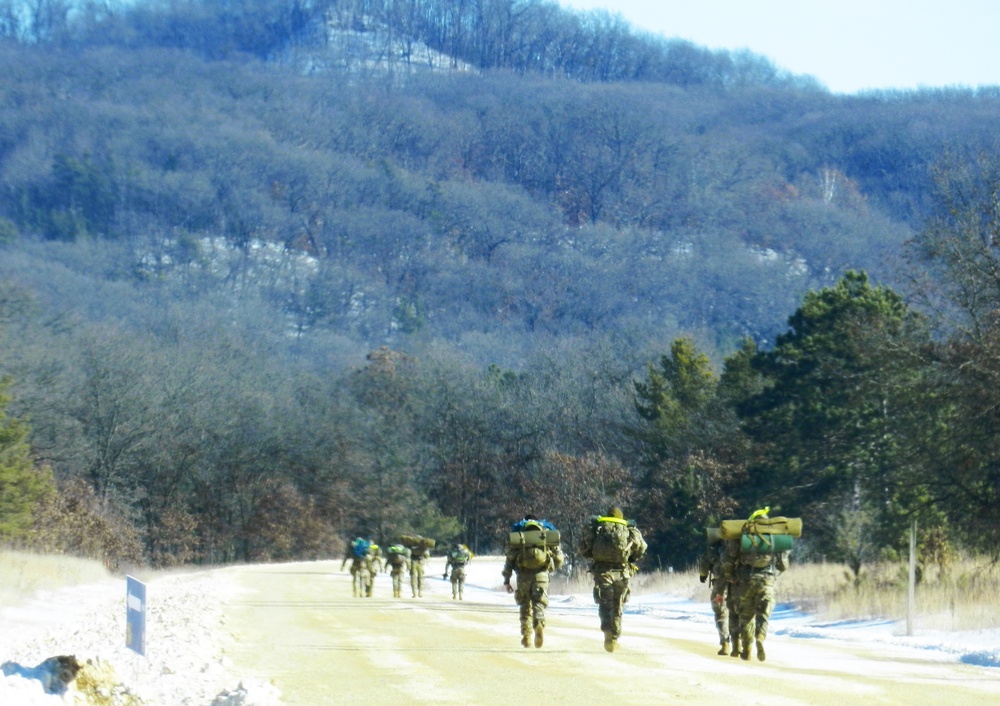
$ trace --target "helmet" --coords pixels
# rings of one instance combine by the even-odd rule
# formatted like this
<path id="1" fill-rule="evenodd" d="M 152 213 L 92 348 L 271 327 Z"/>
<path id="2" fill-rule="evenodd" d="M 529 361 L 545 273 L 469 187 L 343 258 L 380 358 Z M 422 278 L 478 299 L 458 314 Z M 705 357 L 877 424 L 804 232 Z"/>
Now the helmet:
<path id="1" fill-rule="evenodd" d="M 625 519 L 622 511 L 618 506 L 613 506 L 608 508 L 606 515 L 608 517 L 613 517 L 617 519 Z"/>

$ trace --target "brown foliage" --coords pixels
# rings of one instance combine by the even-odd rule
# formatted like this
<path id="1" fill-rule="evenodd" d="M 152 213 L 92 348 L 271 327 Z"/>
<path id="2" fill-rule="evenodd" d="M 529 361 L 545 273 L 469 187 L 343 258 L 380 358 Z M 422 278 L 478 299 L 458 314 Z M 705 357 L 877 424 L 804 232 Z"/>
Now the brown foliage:
<path id="1" fill-rule="evenodd" d="M 142 562 L 142 547 L 134 527 L 112 511 L 102 505 L 90 485 L 81 479 L 71 479 L 58 486 L 58 491 L 42 502 L 36 514 L 34 526 L 27 541 L 28 548 L 49 553 L 63 553 L 102 560 L 109 569 L 116 569 L 122 564 L 138 564 Z"/>
<path id="2" fill-rule="evenodd" d="M 303 560 L 337 556 L 343 543 L 336 535 L 335 531 L 320 513 L 314 500 L 305 497 L 290 483 L 280 483 L 270 489 L 257 506 L 252 522 L 248 523 L 248 559 L 252 561 L 272 561 L 296 559 Z"/>

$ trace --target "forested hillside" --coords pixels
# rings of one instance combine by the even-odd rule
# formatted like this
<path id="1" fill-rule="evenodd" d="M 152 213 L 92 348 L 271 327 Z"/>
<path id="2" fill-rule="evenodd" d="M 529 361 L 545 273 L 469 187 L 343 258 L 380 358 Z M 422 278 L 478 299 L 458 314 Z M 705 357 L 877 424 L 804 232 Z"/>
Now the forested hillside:
<path id="1" fill-rule="evenodd" d="M 977 545 L 995 517 L 996 467 L 991 348 L 997 322 L 995 137 L 1000 126 L 1000 91 L 947 90 L 836 96 L 747 52 L 720 52 L 637 32 L 613 14 L 572 13 L 540 0 L 265 0 L 108 3 L 2 0 L 0 9 L 0 373 L 6 376 L 0 470 L 0 532 L 20 542 L 154 564 L 290 558 L 335 553 L 348 534 L 367 533 L 385 542 L 406 530 L 494 549 L 506 520 L 530 510 L 561 523 L 565 537 L 608 501 L 623 502 L 648 534 L 658 561 L 686 564 L 699 551 L 704 524 L 761 506 L 810 518 L 802 552 L 856 563 L 900 548 L 909 521 L 919 515 L 928 546 Z"/>

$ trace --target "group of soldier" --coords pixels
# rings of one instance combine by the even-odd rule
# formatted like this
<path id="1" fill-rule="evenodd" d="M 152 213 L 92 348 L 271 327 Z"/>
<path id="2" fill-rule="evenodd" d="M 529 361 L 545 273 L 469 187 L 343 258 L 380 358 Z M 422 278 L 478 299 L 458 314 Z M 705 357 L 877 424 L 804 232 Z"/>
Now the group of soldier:
<path id="1" fill-rule="evenodd" d="M 719 654 L 749 659 L 754 646 L 758 660 L 765 661 L 764 642 L 767 636 L 769 619 L 774 602 L 775 578 L 789 566 L 789 552 L 747 553 L 740 551 L 740 540 L 719 538 L 710 543 L 700 562 L 700 580 L 711 585 L 711 601 L 720 643 Z M 583 534 L 580 554 L 591 561 L 590 571 L 593 576 L 593 596 L 598 609 L 605 650 L 615 652 L 621 634 L 623 610 L 630 593 L 630 581 L 638 570 L 637 563 L 648 549 L 642 534 L 618 507 L 611 507 L 604 514 L 593 517 Z M 531 558 L 523 545 L 507 544 L 502 574 L 506 591 L 513 594 L 519 609 L 521 646 L 541 648 L 543 644 L 550 574 L 563 566 L 565 557 L 558 541 L 558 532 L 554 532 L 557 541 L 537 545 Z M 413 598 L 421 598 L 425 564 L 433 544 L 424 542 L 404 547 L 400 545 L 391 546 L 385 568 L 392 576 L 394 598 L 401 595 L 403 570 L 408 568 Z M 371 596 L 373 579 L 382 569 L 380 548 L 372 542 L 366 554 L 358 556 L 349 545 L 341 570 L 350 559 L 355 596 Z M 464 544 L 455 543 L 448 552 L 444 578 L 451 578 L 452 599 L 462 600 L 466 566 L 473 556 Z M 528 514 L 514 526 L 534 529 L 543 536 L 553 525 Z"/>
<path id="2" fill-rule="evenodd" d="M 594 580 L 593 598 L 597 605 L 606 651 L 616 651 L 622 627 L 622 613 L 630 592 L 630 580 L 638 570 L 636 563 L 645 554 L 647 546 L 640 531 L 630 522 L 625 520 L 622 511 L 613 506 L 603 515 L 593 517 L 584 533 L 580 551 L 583 557 L 592 560 L 591 570 Z M 508 545 L 502 574 L 507 592 L 513 593 L 518 604 L 522 647 L 529 647 L 532 643 L 537 649 L 544 644 L 545 610 L 548 604 L 549 574 L 563 565 L 565 559 L 560 545 L 545 546 L 548 559 L 540 568 L 533 562 L 527 566 L 522 558 L 523 553 L 519 548 Z M 521 523 L 544 523 L 530 514 Z M 516 575 L 516 590 L 510 583 L 512 575 Z"/>
<path id="3" fill-rule="evenodd" d="M 708 546 L 699 561 L 700 581 L 710 585 L 710 599 L 720 643 L 718 654 L 749 660 L 754 647 L 758 661 L 766 660 L 764 644 L 768 633 L 769 621 L 775 600 L 775 584 L 777 576 L 788 568 L 790 559 L 788 551 L 769 553 L 741 552 L 741 540 L 710 537 Z M 767 518 L 762 510 L 754 515 Z"/>
<path id="4" fill-rule="evenodd" d="M 348 545 L 341 567 L 342 572 L 349 561 L 352 578 L 352 594 L 356 597 L 373 597 L 374 577 L 383 571 L 389 573 L 392 581 L 393 598 L 402 597 L 404 570 L 408 571 L 413 599 L 422 597 L 426 561 L 429 559 L 434 543 L 417 536 L 412 542 L 394 544 L 387 548 L 384 563 L 381 547 L 373 542 L 368 542 L 358 537 Z M 472 552 L 463 544 L 456 542 L 448 553 L 444 578 L 448 579 L 450 570 L 453 599 L 462 600 L 464 596 L 465 566 L 472 560 Z"/>

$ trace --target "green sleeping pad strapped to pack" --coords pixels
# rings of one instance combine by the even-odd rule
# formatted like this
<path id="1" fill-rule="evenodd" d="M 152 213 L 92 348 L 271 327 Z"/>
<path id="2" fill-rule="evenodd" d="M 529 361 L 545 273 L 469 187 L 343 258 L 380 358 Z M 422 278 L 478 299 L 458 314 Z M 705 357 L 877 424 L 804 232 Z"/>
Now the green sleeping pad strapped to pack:
<path id="1" fill-rule="evenodd" d="M 428 538 L 417 535 L 401 535 L 401 543 L 408 548 L 413 549 L 425 548 L 428 549 L 434 548 L 436 544 L 436 540 L 432 538 Z"/>
<path id="2" fill-rule="evenodd" d="M 532 529 L 534 530 L 510 531 L 508 542 L 511 547 L 530 546 L 554 547 L 560 545 L 560 532 L 556 529 Z"/>
<path id="3" fill-rule="evenodd" d="M 778 553 L 792 550 L 794 540 L 792 536 L 787 534 L 769 534 L 751 535 L 745 534 L 741 536 L 741 550 L 744 552 L 752 552 L 758 554 L 769 554 Z"/>
<path id="4" fill-rule="evenodd" d="M 772 517 L 774 518 L 757 518 L 752 521 L 744 520 L 723 520 L 720 527 L 720 535 L 722 539 L 739 539 L 743 534 L 764 535 L 775 535 L 782 534 L 797 538 L 801 536 L 802 526 L 801 518 Z"/>

